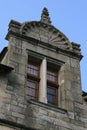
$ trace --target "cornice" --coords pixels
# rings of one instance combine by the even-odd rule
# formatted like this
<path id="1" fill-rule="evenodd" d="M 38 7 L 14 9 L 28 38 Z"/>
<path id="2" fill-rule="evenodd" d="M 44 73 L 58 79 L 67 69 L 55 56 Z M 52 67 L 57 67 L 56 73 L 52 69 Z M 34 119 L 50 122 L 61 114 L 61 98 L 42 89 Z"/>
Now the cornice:
<path id="1" fill-rule="evenodd" d="M 29 42 L 29 43 L 43 48 L 48 49 L 48 50 L 53 51 L 57 53 L 63 54 L 68 56 L 71 57 L 81 60 L 83 56 L 82 57 L 81 53 L 78 53 L 72 49 L 71 50 L 69 49 L 62 49 L 48 43 L 44 42 L 41 41 L 31 37 L 21 34 L 18 32 L 9 31 L 7 35 L 6 36 L 6 40 L 9 40 L 10 36 L 12 36 L 20 39 L 21 40 Z"/>

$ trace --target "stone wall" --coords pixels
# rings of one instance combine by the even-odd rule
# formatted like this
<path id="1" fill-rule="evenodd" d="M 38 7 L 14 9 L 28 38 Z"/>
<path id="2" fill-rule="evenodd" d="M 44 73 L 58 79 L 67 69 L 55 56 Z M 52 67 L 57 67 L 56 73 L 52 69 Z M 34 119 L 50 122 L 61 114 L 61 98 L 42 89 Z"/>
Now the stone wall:
<path id="1" fill-rule="evenodd" d="M 11 66 L 15 69 L 11 72 L 0 76 L 0 119 L 5 125 L 9 124 L 10 127 L 14 126 L 15 130 L 18 129 L 23 128 L 22 130 L 24 129 L 28 129 L 33 128 L 31 129 L 50 130 L 54 129 L 57 130 L 86 130 L 87 128 L 86 121 L 87 123 L 87 114 L 86 116 L 87 111 L 87 107 L 86 103 L 84 106 L 82 99 L 81 92 L 81 84 L 80 71 L 79 60 L 60 53 L 56 53 L 55 50 L 53 51 L 46 49 L 43 48 L 38 45 L 36 48 L 36 46 L 31 44 L 31 42 L 21 41 L 19 38 L 16 42 L 16 39 L 11 37 L 9 44 L 8 51 L 9 49 L 8 56 L 7 65 Z M 41 54 L 43 57 L 43 55 L 52 59 L 55 59 L 64 63 L 61 67 L 59 77 L 59 106 L 56 108 L 52 106 L 50 106 L 44 103 L 32 101 L 27 101 L 26 96 L 25 89 L 26 91 L 26 76 L 27 60 L 28 56 L 32 51 L 36 53 L 40 58 Z M 21 52 L 16 50 L 21 48 Z M 12 129 L 14 130 L 13 128 L 8 128 L 9 130 Z M 18 44 L 19 42 L 19 46 L 18 48 Z"/>
<path id="2" fill-rule="evenodd" d="M 60 130 L 86 130 L 87 128 L 86 121 L 87 123 L 87 115 L 85 114 L 87 111 L 87 106 L 80 104 L 76 103 L 74 108 L 74 112 L 70 112 L 63 109 L 58 108 L 54 108 L 50 106 L 48 106 L 44 104 L 38 103 L 31 101 L 32 102 L 28 105 L 26 121 L 25 120 L 26 124 L 26 125 L 31 126 L 32 128 L 32 126 L 37 129 L 40 129 L 38 128 L 45 130 L 43 129 L 48 130 L 53 130 L 51 129 Z"/>
<path id="3" fill-rule="evenodd" d="M 12 87 L 8 85 L 7 87 L 7 81 L 5 76 L 1 78 L 4 80 L 0 80 L 0 124 L 4 124 L 6 127 L 9 123 L 9 127 L 8 128 L 3 126 L 0 126 L 1 130 L 20 130 L 21 127 L 22 129 L 23 130 L 32 129 L 49 130 L 55 129 L 56 130 L 86 130 L 87 128 L 87 105 L 75 102 L 74 103 L 74 111 L 68 111 L 65 109 L 64 109 L 57 107 L 50 106 L 44 103 L 32 101 L 26 101 L 24 97 L 17 94 L 16 93 L 17 89 L 15 92 L 13 87 L 13 90 Z"/>
<path id="4" fill-rule="evenodd" d="M 11 128 L 0 125 L 0 130 L 17 130 L 15 128 Z"/>
<path id="5" fill-rule="evenodd" d="M 13 70 L 7 73 L 0 73 L 0 130 L 55 130 L 87 130 L 87 102 L 83 101 L 81 94 L 81 86 L 80 65 L 80 61 L 82 57 L 80 50 L 79 45 L 75 44 L 74 42 L 72 45 L 65 35 L 58 30 L 56 28 L 49 24 L 38 22 L 28 22 L 21 24 L 20 23 L 15 21 L 11 21 L 9 25 L 9 31 L 6 37 L 6 38 L 9 42 L 7 56 L 6 54 L 4 60 L 2 60 L 1 64 L 4 64 L 14 68 L 13 69 Z M 43 100 L 35 101 L 26 99 L 26 87 L 27 67 L 28 55 L 35 57 L 39 59 L 47 59 L 49 63 L 55 64 L 60 66 L 59 74 L 59 78 L 58 101 L 58 106 L 54 106 L 48 105 L 45 100 L 44 102 L 38 102 Z M 46 77 L 43 78 L 46 80 Z M 46 67 L 45 70 L 46 72 Z"/>

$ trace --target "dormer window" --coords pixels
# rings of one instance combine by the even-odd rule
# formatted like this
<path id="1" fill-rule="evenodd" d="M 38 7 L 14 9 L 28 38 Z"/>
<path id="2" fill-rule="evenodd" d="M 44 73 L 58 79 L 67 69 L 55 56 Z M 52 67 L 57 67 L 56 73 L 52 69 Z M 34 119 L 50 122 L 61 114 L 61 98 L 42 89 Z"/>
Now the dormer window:
<path id="1" fill-rule="evenodd" d="M 55 69 L 55 64 L 51 64 L 51 66 L 48 65 L 50 64 L 49 61 L 48 62 L 46 58 L 45 59 L 37 60 L 35 58 L 31 57 L 32 58 L 28 59 L 27 72 L 27 80 L 26 85 L 27 89 L 26 90 L 26 94 L 28 99 L 38 100 L 38 101 L 46 103 L 52 105 L 56 105 L 57 107 L 58 103 L 58 76 L 59 66 L 57 66 L 57 64 Z"/>

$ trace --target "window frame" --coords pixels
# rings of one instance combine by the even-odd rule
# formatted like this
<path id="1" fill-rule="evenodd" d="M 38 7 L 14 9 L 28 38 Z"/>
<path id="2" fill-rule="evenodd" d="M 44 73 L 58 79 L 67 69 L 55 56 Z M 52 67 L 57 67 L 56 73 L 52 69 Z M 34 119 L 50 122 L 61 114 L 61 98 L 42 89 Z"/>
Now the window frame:
<path id="1" fill-rule="evenodd" d="M 50 86 L 52 85 L 47 85 L 47 90 L 48 88 L 52 88 L 55 89 L 55 94 L 54 95 L 49 93 L 48 94 L 48 89 L 47 92 L 47 103 L 51 105 L 56 105 L 57 107 L 58 103 L 58 87 Z M 48 101 L 48 96 L 54 97 L 54 98 L 53 102 Z"/>
<path id="2" fill-rule="evenodd" d="M 33 57 L 31 58 L 31 57 L 28 58 L 28 63 L 27 63 L 27 81 L 26 81 L 26 87 L 30 88 L 30 89 L 33 89 L 33 88 L 27 86 L 27 83 L 28 81 L 31 81 L 33 82 L 36 83 L 36 87 L 35 87 L 35 96 L 29 95 L 27 94 L 27 96 L 30 99 L 30 98 L 32 99 L 31 97 L 34 97 L 34 99 L 33 100 L 38 100 L 38 96 L 39 96 L 39 81 L 40 81 L 40 63 L 33 59 Z M 35 66 L 39 68 L 37 70 L 38 72 L 37 72 L 38 74 L 37 75 L 34 75 L 35 74 L 29 73 L 28 68 L 29 68 L 29 63 L 31 66 Z M 32 70 L 34 71 L 35 69 L 33 69 L 33 67 L 30 68 Z M 31 96 L 29 97 L 29 96 Z M 33 60 L 32 59 L 33 59 Z"/>
<path id="3" fill-rule="evenodd" d="M 58 70 L 56 69 L 51 68 L 47 68 L 47 81 L 53 84 L 57 85 L 58 83 Z M 56 72 L 56 76 L 55 77 L 57 78 L 56 81 L 51 81 L 53 80 L 48 79 L 48 75 L 53 76 L 52 74 L 48 74 L 48 70 L 50 72 L 54 72 L 55 71 Z"/>
<path id="4" fill-rule="evenodd" d="M 56 66 L 56 69 L 53 65 L 51 66 L 48 65 L 47 68 L 47 75 L 49 70 L 49 72 L 55 72 L 56 74 L 56 80 L 54 81 L 52 81 L 47 78 L 47 90 L 48 88 L 48 87 L 53 88 L 54 88 L 56 92 L 55 93 L 54 98 L 55 98 L 53 103 L 49 103 L 48 98 L 47 97 L 47 102 L 48 104 L 58 106 L 58 90 L 59 86 L 58 81 L 58 77 L 59 73 L 58 75 L 59 71 L 59 67 L 57 68 Z M 47 95 L 48 97 L 48 93 L 47 91 Z"/>
<path id="5" fill-rule="evenodd" d="M 29 87 L 27 84 L 27 88 L 29 88 L 35 90 L 35 94 L 34 96 L 27 94 L 27 96 L 29 96 L 28 98 L 30 99 L 30 97 L 33 97 L 34 97 L 34 99 L 32 98 L 31 99 L 36 100 L 38 100 L 39 89 L 38 82 L 34 80 L 28 79 L 27 78 L 27 83 L 29 81 L 33 83 L 35 83 L 35 89 L 33 87 Z"/>
<path id="6" fill-rule="evenodd" d="M 47 101 L 47 97 L 45 100 L 41 97 L 40 96 L 41 90 L 40 92 L 41 88 L 39 88 L 41 84 L 40 85 L 42 77 L 40 77 L 41 72 L 40 69 L 42 63 L 44 58 L 46 58 L 47 65 L 46 66 L 47 70 L 49 68 L 55 70 L 53 69 L 57 70 L 58 78 L 59 76 L 59 71 L 61 67 L 64 63 L 64 62 L 57 60 L 54 59 L 50 57 L 46 56 L 43 55 L 29 50 L 27 50 L 28 54 L 28 60 L 31 59 L 29 60 L 34 62 L 32 63 L 35 63 L 39 65 L 39 74 L 38 79 L 35 75 L 33 78 L 33 75 L 27 74 L 28 77 L 32 80 L 32 79 L 36 81 L 38 81 L 38 97 L 36 101 L 40 101 L 44 103 L 48 104 Z M 52 104 L 51 106 L 57 107 L 58 105 L 59 103 L 60 105 L 59 99 L 60 101 L 60 93 L 58 92 L 59 90 L 59 84 L 58 80 L 57 83 L 53 83 L 52 81 L 46 79 L 46 85 L 47 83 L 45 91 L 47 89 L 47 85 L 51 85 L 56 88 L 57 88 L 56 91 L 57 89 L 57 94 L 56 98 L 57 96 L 56 100 L 57 98 L 55 105 Z M 45 92 L 44 97 L 46 93 L 47 95 L 47 92 Z"/>

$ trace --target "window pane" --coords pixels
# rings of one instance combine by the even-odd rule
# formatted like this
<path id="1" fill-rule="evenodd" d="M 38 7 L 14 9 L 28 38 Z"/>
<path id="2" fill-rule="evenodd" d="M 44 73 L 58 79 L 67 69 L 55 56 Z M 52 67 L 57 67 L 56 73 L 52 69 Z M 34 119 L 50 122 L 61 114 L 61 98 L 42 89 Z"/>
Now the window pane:
<path id="1" fill-rule="evenodd" d="M 48 94 L 55 95 L 55 89 L 54 88 L 50 88 L 48 85 L 47 92 Z"/>
<path id="2" fill-rule="evenodd" d="M 54 96 L 50 95 L 47 95 L 48 103 L 53 104 L 54 104 Z"/>
<path id="3" fill-rule="evenodd" d="M 37 82 L 36 82 L 32 80 L 28 80 L 27 82 L 26 95 L 27 95 L 29 99 L 37 99 L 37 90 L 38 92 L 37 86 Z"/>
<path id="4" fill-rule="evenodd" d="M 31 80 L 28 80 L 27 83 L 27 87 L 34 88 L 36 87 L 36 83 Z"/>
<path id="5" fill-rule="evenodd" d="M 27 95 L 31 95 L 31 96 L 35 97 L 35 89 L 27 88 Z"/>
<path id="6" fill-rule="evenodd" d="M 48 70 L 47 73 L 47 78 L 48 80 L 53 82 L 57 82 L 57 72 L 54 71 L 54 72 L 50 70 Z"/>
<path id="7" fill-rule="evenodd" d="M 57 103 L 57 97 L 58 99 L 57 95 L 58 97 L 57 93 L 58 89 L 56 87 L 48 86 L 47 89 L 47 99 L 49 104 L 53 104 L 56 105 Z"/>
<path id="8" fill-rule="evenodd" d="M 27 70 L 29 74 L 36 76 L 38 76 L 39 72 L 38 73 L 39 69 L 39 66 L 37 66 L 33 64 L 29 63 L 28 66 Z"/>
<path id="9" fill-rule="evenodd" d="M 35 62 L 33 56 L 32 58 L 31 56 L 29 60 L 28 58 L 27 72 L 27 79 L 26 88 L 26 92 L 28 99 L 38 99 L 38 91 L 39 77 L 39 68 L 40 64 L 36 62 L 35 63 L 36 59 L 35 58 Z"/>

